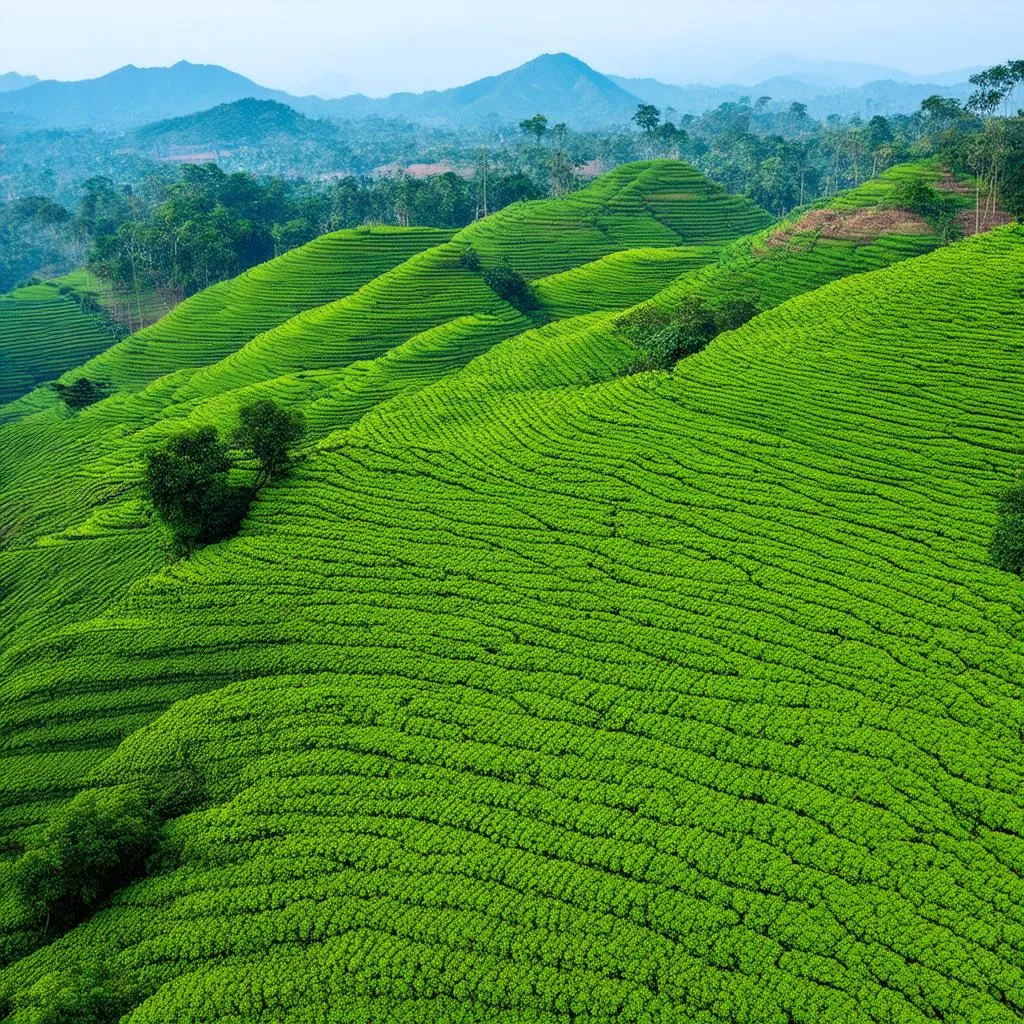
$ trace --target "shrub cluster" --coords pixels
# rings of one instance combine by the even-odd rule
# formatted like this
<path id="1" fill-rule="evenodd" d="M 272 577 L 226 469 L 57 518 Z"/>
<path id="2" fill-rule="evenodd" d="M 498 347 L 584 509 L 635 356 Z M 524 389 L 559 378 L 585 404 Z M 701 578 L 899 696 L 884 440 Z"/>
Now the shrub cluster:
<path id="1" fill-rule="evenodd" d="M 215 427 L 207 426 L 185 431 L 171 439 L 164 448 L 150 453 L 146 464 L 145 483 L 147 494 L 158 516 L 171 531 L 174 553 L 187 556 L 196 546 L 229 537 L 236 531 L 252 499 L 252 489 L 233 486 L 228 483 L 227 474 L 232 465 L 227 449 Z"/>
<path id="2" fill-rule="evenodd" d="M 484 271 L 483 276 L 485 283 L 501 298 L 519 310 L 524 311 L 535 308 L 536 302 L 532 289 L 526 279 L 505 260 L 494 267 Z"/>
<path id="3" fill-rule="evenodd" d="M 227 446 L 214 426 L 193 428 L 176 435 L 162 448 L 151 452 L 147 459 L 144 484 L 147 495 L 158 516 L 171 533 L 173 553 L 188 556 L 197 546 L 228 538 L 236 532 L 259 488 L 280 474 L 287 464 L 289 448 L 302 437 L 305 420 L 300 412 L 285 410 L 269 399 L 261 399 L 243 406 L 239 412 L 240 423 L 231 437 L 235 445 L 251 450 L 260 465 L 253 486 L 237 486 L 229 483 L 228 472 L 233 467 Z"/>
<path id="4" fill-rule="evenodd" d="M 26 991 L 18 995 L 14 1003 L 14 1012 L 9 1019 L 14 1024 L 115 1024 L 136 1003 L 123 975 L 108 968 L 104 962 L 77 965 L 74 971 L 62 970 L 45 973 Z"/>
<path id="5" fill-rule="evenodd" d="M 888 199 L 884 205 L 888 208 L 906 210 L 927 220 L 942 238 L 948 240 L 958 236 L 961 232 L 955 218 L 960 208 L 954 195 L 944 195 L 917 178 L 905 178 L 897 181 L 892 185 Z"/>
<path id="6" fill-rule="evenodd" d="M 31 918 L 45 928 L 70 926 L 90 912 L 113 892 L 139 873 L 155 845 L 159 818 L 140 792 L 120 787 L 109 790 L 87 790 L 80 793 L 53 818 L 38 845 L 27 850 L 12 866 L 12 879 L 14 888 Z"/>
<path id="7" fill-rule="evenodd" d="M 74 383 L 67 385 L 54 381 L 51 386 L 69 409 L 78 410 L 99 401 L 107 396 L 109 392 L 105 384 L 80 376 Z"/>
<path id="8" fill-rule="evenodd" d="M 699 295 L 689 295 L 673 311 L 667 312 L 647 303 L 618 320 L 616 325 L 626 338 L 642 351 L 642 356 L 630 369 L 630 373 L 670 368 L 681 358 L 701 350 L 720 333 L 740 327 L 759 312 L 757 305 L 747 298 L 733 298 L 714 305 Z"/>
<path id="9" fill-rule="evenodd" d="M 999 507 L 999 518 L 990 545 L 990 555 L 993 563 L 1000 569 L 1020 575 L 1024 575 L 1024 485 L 1019 485 L 1005 492 L 1000 498 Z"/>

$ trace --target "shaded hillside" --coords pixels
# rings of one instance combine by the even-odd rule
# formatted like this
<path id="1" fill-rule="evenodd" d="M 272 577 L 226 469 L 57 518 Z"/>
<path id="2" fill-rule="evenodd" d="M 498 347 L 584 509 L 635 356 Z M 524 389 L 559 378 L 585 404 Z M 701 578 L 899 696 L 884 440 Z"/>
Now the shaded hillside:
<path id="1" fill-rule="evenodd" d="M 28 86 L 36 84 L 40 81 L 37 76 L 31 75 L 26 76 L 11 72 L 0 74 L 0 92 L 6 92 L 24 88 Z"/>
<path id="2" fill-rule="evenodd" d="M 247 98 L 278 101 L 314 118 L 356 119 L 369 116 L 400 118 L 427 125 L 461 127 L 487 122 L 514 123 L 539 112 L 580 129 L 626 124 L 641 100 L 684 113 L 701 113 L 727 101 L 766 94 L 779 103 L 806 102 L 814 116 L 910 113 L 931 93 L 964 98 L 972 87 L 959 83 L 938 85 L 905 81 L 875 81 L 851 89 L 784 76 L 752 86 L 671 85 L 651 79 L 624 78 L 602 74 L 568 53 L 544 54 L 516 68 L 451 89 L 418 93 L 397 93 L 380 99 L 357 95 L 328 100 L 315 96 L 297 96 L 266 88 L 222 67 L 180 62 L 169 68 L 137 68 L 130 65 L 95 79 L 73 82 L 45 81 L 0 94 L 0 123 L 68 128 L 85 127 L 120 129 L 181 117 Z M 173 130 L 188 130 L 187 124 Z"/>
<path id="3" fill-rule="evenodd" d="M 16 92 L 0 94 L 0 110 L 46 127 L 95 127 L 122 128 L 187 115 L 245 98 L 276 100 L 313 117 L 353 118 L 374 115 L 456 126 L 488 119 L 517 121 L 541 110 L 554 120 L 564 120 L 579 128 L 627 122 L 639 100 L 570 54 L 544 55 L 515 69 L 453 89 L 422 93 L 400 93 L 380 100 L 356 95 L 338 100 L 294 96 L 260 86 L 250 80 L 218 66 L 197 65 L 182 61 L 170 68 L 137 68 L 130 65 L 99 78 L 78 82 L 42 82 Z"/>
<path id="4" fill-rule="evenodd" d="M 181 61 L 171 67 L 143 68 L 128 65 L 95 79 L 67 82 L 45 81 L 17 91 L 0 95 L 0 109 L 30 118 L 41 127 L 96 127 L 119 128 L 195 112 L 243 98 L 288 99 L 287 94 L 261 87 L 245 77 L 215 65 L 199 65 Z"/>

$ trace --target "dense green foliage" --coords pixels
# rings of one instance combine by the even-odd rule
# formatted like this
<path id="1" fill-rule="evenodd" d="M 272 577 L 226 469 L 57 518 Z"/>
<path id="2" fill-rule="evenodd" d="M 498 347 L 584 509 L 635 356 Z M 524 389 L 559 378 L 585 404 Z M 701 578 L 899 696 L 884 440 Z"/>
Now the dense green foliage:
<path id="1" fill-rule="evenodd" d="M 435 1021 L 817 1024 L 1010 1024 L 1024 1012 L 1018 807 L 1022 779 L 1015 728 L 1021 670 L 1019 579 L 990 563 L 996 494 L 1020 467 L 1022 229 L 1012 226 L 947 246 L 930 230 L 829 237 L 827 216 L 885 212 L 897 181 L 942 173 L 914 166 L 781 225 L 672 160 L 623 168 L 573 195 L 514 206 L 457 234 L 399 229 L 333 234 L 185 302 L 172 316 L 94 360 L 115 393 L 69 418 L 49 389 L 0 411 L 0 444 L 17 455 L 0 484 L 3 655 L 0 659 L 0 824 L 15 847 L 34 848 L 78 790 L 147 792 L 187 759 L 205 794 L 164 818 L 159 857 L 107 905 L 42 949 L 36 923 L 14 902 L 2 903 L 0 997 L 18 1009 L 106 958 L 117 974 L 130 1024 Z M 306 414 L 301 457 L 275 487 L 262 489 L 238 535 L 165 566 L 161 531 L 139 507 L 146 457 L 186 431 L 232 430 L 241 407 L 267 400 Z M 630 373 L 646 340 L 618 322 L 704 315 L 725 332 L 666 372 Z M 538 296 L 539 327 L 489 288 L 483 274 L 508 262 Z M 652 296 L 647 267 L 670 278 Z"/>
<path id="2" fill-rule="evenodd" d="M 486 284 L 501 298 L 520 310 L 527 310 L 536 304 L 530 286 L 523 276 L 514 269 L 506 260 L 488 269 L 483 272 L 483 278 Z"/>
<path id="3" fill-rule="evenodd" d="M 999 517 L 990 546 L 990 551 L 993 563 L 1003 570 L 1024 576 L 1024 486 L 1017 486 L 1005 492 L 999 499 Z"/>
<path id="4" fill-rule="evenodd" d="M 156 818 L 139 793 L 126 789 L 82 791 L 54 816 L 38 843 L 23 853 L 13 865 L 11 876 L 14 890 L 32 918 L 46 929 L 73 924 L 84 914 L 93 909 L 114 890 L 127 883 L 139 870 L 155 844 Z"/>
<path id="5" fill-rule="evenodd" d="M 242 406 L 239 411 L 239 424 L 232 436 L 233 444 L 252 451 L 260 466 L 256 482 L 256 487 L 271 479 L 286 467 L 292 446 L 301 439 L 304 429 L 304 414 L 298 410 L 286 410 L 270 399 L 259 399 Z"/>
<path id="6" fill-rule="evenodd" d="M 6 203 L 0 202 L 0 293 L 6 292 L 42 269 L 60 263 L 64 257 L 81 261 L 85 254 L 85 247 L 81 243 L 69 245 L 68 232 L 71 215 L 67 209 L 49 197 L 30 195 Z"/>
<path id="7" fill-rule="evenodd" d="M 145 470 L 145 493 L 159 518 L 170 531 L 174 552 L 187 555 L 199 544 L 220 540 L 232 534 L 247 510 L 252 496 L 249 489 L 230 486 L 227 476 L 231 463 L 226 446 L 212 425 L 185 431 L 175 436 L 162 448 L 149 454 Z M 243 419 L 246 439 L 268 455 L 270 447 L 257 434 L 259 429 L 249 417 Z"/>

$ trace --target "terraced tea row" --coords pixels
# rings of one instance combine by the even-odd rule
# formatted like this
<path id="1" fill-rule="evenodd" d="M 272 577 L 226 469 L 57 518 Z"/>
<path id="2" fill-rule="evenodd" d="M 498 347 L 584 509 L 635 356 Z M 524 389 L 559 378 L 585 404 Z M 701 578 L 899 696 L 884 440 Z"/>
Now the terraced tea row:
<path id="1" fill-rule="evenodd" d="M 654 295 L 683 274 L 714 261 L 721 251 L 713 247 L 678 247 L 661 249 L 653 248 L 630 249 L 612 254 L 568 271 L 542 278 L 533 284 L 533 290 L 545 312 L 558 319 L 603 310 L 623 309 Z"/>
<path id="2" fill-rule="evenodd" d="M 684 163 L 662 160 L 648 163 L 623 165 L 582 190 L 563 198 L 516 204 L 457 233 L 455 240 L 471 244 L 487 266 L 506 260 L 529 280 L 556 274 L 626 248 L 720 245 L 768 225 L 771 216 L 745 199 L 727 194 Z"/>
<path id="3" fill-rule="evenodd" d="M 935 164 L 908 164 L 895 167 L 857 189 L 838 195 L 808 211 L 802 211 L 764 231 L 741 239 L 721 250 L 717 258 L 705 267 L 679 277 L 651 299 L 652 304 L 670 312 L 688 295 L 698 295 L 715 304 L 727 299 L 747 299 L 763 310 L 849 275 L 878 269 L 927 253 L 943 243 L 936 231 L 918 217 L 893 208 L 898 186 L 907 181 L 938 182 L 945 173 Z M 845 232 L 836 218 L 859 216 L 860 220 Z"/>
<path id="4" fill-rule="evenodd" d="M 600 381 L 627 355 L 602 311 L 507 338 L 455 374 L 383 405 L 312 451 L 285 484 L 264 494 L 241 536 L 150 576 L 107 613 L 19 648 L 5 665 L 2 743 L 26 780 L 31 758 L 74 749 L 125 716 L 194 692 L 94 770 L 101 783 L 161 777 L 188 753 L 204 776 L 211 802 L 168 825 L 164 866 L 61 940 L 4 971 L 0 992 L 23 991 L 43 974 L 107 958 L 141 993 L 130 1024 L 186 1019 L 232 1021 L 394 1020 L 840 1022 L 1015 1021 L 1024 1010 L 1020 928 L 1022 844 L 1015 830 L 1022 779 L 1015 726 L 1021 670 L 1019 582 L 985 561 L 997 493 L 1019 468 L 1024 230 L 1006 229 L 787 301 L 666 372 Z"/>
<path id="5" fill-rule="evenodd" d="M 126 340 L 84 366 L 86 375 L 132 391 L 167 373 L 204 366 L 224 358 L 255 337 L 300 313 L 351 294 L 368 282 L 417 253 L 445 240 L 451 233 L 429 228 L 401 229 L 380 227 L 341 231 L 329 234 L 230 280 L 210 287 L 177 306 L 170 315 Z"/>
<path id="6" fill-rule="evenodd" d="M 29 391 L 40 382 L 54 379 L 112 344 L 115 339 L 101 314 L 83 308 L 75 292 L 62 293 L 57 285 L 46 283 L 22 287 L 0 297 L 0 404 L 11 401 Z"/>

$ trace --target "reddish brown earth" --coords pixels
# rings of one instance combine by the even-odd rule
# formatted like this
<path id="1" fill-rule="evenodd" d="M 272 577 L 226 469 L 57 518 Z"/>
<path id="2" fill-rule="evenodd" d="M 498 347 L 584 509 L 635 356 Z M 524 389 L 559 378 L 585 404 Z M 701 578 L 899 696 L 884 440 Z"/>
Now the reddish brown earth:
<path id="1" fill-rule="evenodd" d="M 1000 209 L 986 213 L 982 211 L 980 217 L 976 219 L 975 209 L 968 209 L 959 212 L 956 216 L 956 221 L 966 237 L 979 232 L 984 232 L 1003 225 L 1013 223 L 1013 218 L 1007 211 Z"/>
<path id="2" fill-rule="evenodd" d="M 901 234 L 920 235 L 932 233 L 932 228 L 922 217 L 905 210 L 883 209 L 867 209 L 848 213 L 831 210 L 812 210 L 794 224 L 773 233 L 767 240 L 768 246 L 779 246 L 787 244 L 794 235 L 814 233 L 821 238 L 860 242 L 869 242 L 888 234 Z"/>
<path id="3" fill-rule="evenodd" d="M 968 194 L 973 192 L 972 186 L 958 181 L 949 170 L 946 170 L 940 180 L 932 183 L 932 187 L 939 191 L 960 194 Z"/>

